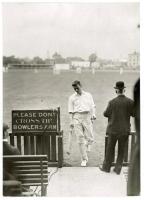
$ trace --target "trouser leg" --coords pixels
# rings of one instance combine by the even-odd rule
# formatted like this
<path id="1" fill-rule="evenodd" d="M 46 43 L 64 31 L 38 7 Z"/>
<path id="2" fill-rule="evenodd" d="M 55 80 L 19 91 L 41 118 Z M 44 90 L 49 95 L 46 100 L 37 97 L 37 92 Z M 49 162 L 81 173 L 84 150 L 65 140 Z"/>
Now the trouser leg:
<path id="1" fill-rule="evenodd" d="M 82 143 L 79 143 L 79 147 L 81 155 L 81 159 L 83 160 L 87 160 L 88 162 L 88 158 L 86 149 L 86 145 Z"/>
<path id="2" fill-rule="evenodd" d="M 108 143 L 107 146 L 105 159 L 103 163 L 103 169 L 108 172 L 110 171 L 111 166 L 113 159 L 114 152 L 115 150 L 115 146 L 117 141 L 117 137 L 114 135 L 109 135 L 108 139 Z"/>
<path id="3" fill-rule="evenodd" d="M 116 162 L 115 169 L 119 174 L 121 170 L 124 157 L 125 146 L 127 142 L 128 138 L 128 136 L 126 135 L 122 135 L 118 137 L 118 153 Z"/>
<path id="4" fill-rule="evenodd" d="M 93 132 L 93 125 L 90 118 L 90 117 L 89 113 L 84 119 L 82 123 L 84 134 L 85 138 L 87 142 L 87 145 L 92 145 L 93 141 L 94 141 Z"/>
<path id="5" fill-rule="evenodd" d="M 79 144 L 79 147 L 82 161 L 83 160 L 88 160 L 88 158 L 86 148 L 86 142 L 82 125 L 80 122 L 80 120 L 75 119 L 74 122 L 75 122 L 74 125 L 75 132 L 78 144 Z"/>

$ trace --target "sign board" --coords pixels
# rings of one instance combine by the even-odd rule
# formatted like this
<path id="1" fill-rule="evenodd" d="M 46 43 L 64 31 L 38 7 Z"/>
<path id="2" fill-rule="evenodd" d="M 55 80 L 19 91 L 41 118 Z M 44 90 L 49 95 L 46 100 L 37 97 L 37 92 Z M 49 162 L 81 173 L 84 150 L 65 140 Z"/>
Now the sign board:
<path id="1" fill-rule="evenodd" d="M 59 130 L 60 120 L 60 113 L 59 109 L 54 109 L 56 110 L 13 110 L 12 113 L 12 132 L 18 133 L 21 132 L 40 132 L 40 133 L 44 132 L 48 132 L 52 131 L 55 132 Z"/>

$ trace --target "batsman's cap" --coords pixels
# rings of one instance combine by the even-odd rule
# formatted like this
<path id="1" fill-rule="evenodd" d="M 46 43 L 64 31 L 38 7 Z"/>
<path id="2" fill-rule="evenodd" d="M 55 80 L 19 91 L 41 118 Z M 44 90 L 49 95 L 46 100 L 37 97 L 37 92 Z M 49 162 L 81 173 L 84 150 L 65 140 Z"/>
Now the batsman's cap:
<path id="1" fill-rule="evenodd" d="M 74 82 L 73 80 L 72 86 L 75 86 L 80 85 L 81 87 L 81 85 L 80 81 L 76 80 Z"/>
<path id="2" fill-rule="evenodd" d="M 116 84 L 114 88 L 117 89 L 122 89 L 126 88 L 123 81 L 120 81 L 116 82 Z"/>

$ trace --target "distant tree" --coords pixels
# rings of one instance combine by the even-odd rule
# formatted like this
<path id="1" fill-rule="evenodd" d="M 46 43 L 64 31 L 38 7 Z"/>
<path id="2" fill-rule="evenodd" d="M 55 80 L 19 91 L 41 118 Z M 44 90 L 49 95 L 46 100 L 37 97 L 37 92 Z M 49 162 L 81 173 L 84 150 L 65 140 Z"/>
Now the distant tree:
<path id="1" fill-rule="evenodd" d="M 84 59 L 80 57 L 75 57 L 77 56 L 73 57 L 68 57 L 66 58 L 66 62 L 70 63 L 72 61 L 84 61 Z"/>
<path id="2" fill-rule="evenodd" d="M 32 61 L 29 57 L 25 57 L 21 59 L 21 64 L 31 64 L 32 62 Z"/>
<path id="3" fill-rule="evenodd" d="M 15 56 L 11 55 L 13 56 L 7 56 L 9 57 L 3 56 L 3 66 L 5 67 L 9 64 L 21 64 L 21 59 L 19 58 L 15 58 Z"/>
<path id="4" fill-rule="evenodd" d="M 37 56 L 33 58 L 32 61 L 33 64 L 44 64 L 44 63 L 43 59 L 38 56 Z"/>
<path id="5" fill-rule="evenodd" d="M 59 54 L 56 52 L 52 55 L 52 59 L 53 58 L 55 63 L 57 64 L 64 63 L 66 62 L 64 58 Z"/>
<path id="6" fill-rule="evenodd" d="M 62 57 L 61 55 L 56 52 L 52 55 L 52 57 L 54 60 L 59 59 L 63 58 Z"/>
<path id="7" fill-rule="evenodd" d="M 54 66 L 54 59 L 46 58 L 44 61 L 44 63 L 52 66 L 53 64 Z"/>
<path id="8" fill-rule="evenodd" d="M 92 64 L 92 63 L 96 61 L 97 57 L 98 56 L 94 53 L 92 53 L 89 57 L 90 67 Z"/>
<path id="9" fill-rule="evenodd" d="M 3 56 L 3 66 L 6 67 L 9 63 L 11 61 L 7 58 L 9 57 Z"/>

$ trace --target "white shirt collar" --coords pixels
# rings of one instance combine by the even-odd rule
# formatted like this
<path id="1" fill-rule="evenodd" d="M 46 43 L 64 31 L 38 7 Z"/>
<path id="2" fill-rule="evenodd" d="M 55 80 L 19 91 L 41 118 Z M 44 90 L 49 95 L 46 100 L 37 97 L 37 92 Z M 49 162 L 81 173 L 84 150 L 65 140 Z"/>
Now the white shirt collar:
<path id="1" fill-rule="evenodd" d="M 74 93 L 79 96 L 83 95 L 85 92 L 86 91 L 82 90 L 82 94 L 80 95 L 76 92 Z"/>

